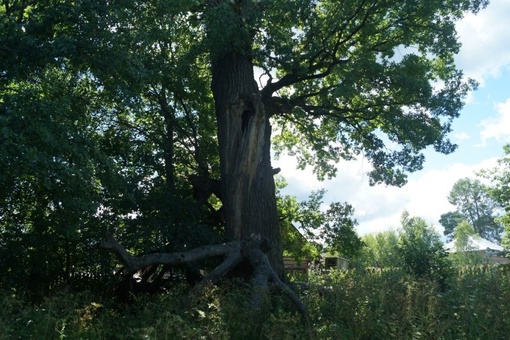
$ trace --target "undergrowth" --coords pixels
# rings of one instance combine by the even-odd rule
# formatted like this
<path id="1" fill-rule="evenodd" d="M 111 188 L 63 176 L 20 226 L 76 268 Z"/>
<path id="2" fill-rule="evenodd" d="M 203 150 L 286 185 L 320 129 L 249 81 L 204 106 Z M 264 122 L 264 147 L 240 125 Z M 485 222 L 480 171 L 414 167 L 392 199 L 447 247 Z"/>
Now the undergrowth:
<path id="1" fill-rule="evenodd" d="M 316 338 L 322 339 L 506 339 L 510 332 L 510 276 L 503 267 L 478 267 L 456 272 L 450 279 L 446 288 L 430 281 L 417 279 L 397 269 L 381 270 L 334 271 L 328 274 L 310 274 L 306 284 L 297 286 L 303 300 L 308 307 Z M 249 305 L 251 294 L 250 288 L 241 281 L 228 281 L 219 286 L 209 287 L 205 294 L 190 301 L 187 288 L 182 286 L 173 287 L 166 293 L 153 296 L 136 296 L 131 303 L 121 304 L 107 297 L 88 292 L 76 293 L 57 293 L 35 304 L 21 296 L 8 292 L 0 293 L 0 333 L 3 339 L 231 339 L 306 339 L 310 337 L 303 326 L 300 316 L 286 297 L 274 293 L 267 302 L 261 315 L 254 315 Z"/>

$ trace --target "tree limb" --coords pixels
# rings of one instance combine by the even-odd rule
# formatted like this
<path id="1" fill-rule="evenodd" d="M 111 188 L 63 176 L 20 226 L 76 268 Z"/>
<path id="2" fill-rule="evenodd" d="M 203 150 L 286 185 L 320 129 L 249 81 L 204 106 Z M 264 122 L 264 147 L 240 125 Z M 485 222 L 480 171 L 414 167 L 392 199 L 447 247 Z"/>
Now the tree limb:
<path id="1" fill-rule="evenodd" d="M 239 249 L 239 242 L 233 242 L 207 246 L 196 248 L 187 252 L 165 253 L 154 253 L 136 257 L 131 255 L 116 241 L 112 235 L 107 235 L 107 240 L 99 242 L 98 247 L 102 249 L 111 250 L 116 254 L 118 259 L 123 263 L 131 273 L 151 265 L 158 264 L 179 265 L 204 259 L 217 256 L 224 256 L 233 252 Z"/>

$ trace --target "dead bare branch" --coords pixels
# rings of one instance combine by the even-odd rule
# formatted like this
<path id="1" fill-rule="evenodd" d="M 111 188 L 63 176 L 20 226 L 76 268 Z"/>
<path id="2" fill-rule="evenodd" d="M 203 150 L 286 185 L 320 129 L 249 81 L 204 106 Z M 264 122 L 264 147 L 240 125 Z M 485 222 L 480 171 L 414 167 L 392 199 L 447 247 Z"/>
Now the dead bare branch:
<path id="1" fill-rule="evenodd" d="M 233 242 L 221 244 L 199 247 L 186 252 L 166 253 L 154 253 L 136 257 L 129 254 L 115 239 L 112 235 L 107 235 L 107 240 L 99 243 L 98 247 L 102 249 L 111 250 L 116 254 L 119 261 L 123 263 L 130 272 L 134 272 L 143 268 L 156 264 L 178 265 L 197 261 L 208 258 L 219 256 L 225 256 L 239 249 L 239 242 Z"/>

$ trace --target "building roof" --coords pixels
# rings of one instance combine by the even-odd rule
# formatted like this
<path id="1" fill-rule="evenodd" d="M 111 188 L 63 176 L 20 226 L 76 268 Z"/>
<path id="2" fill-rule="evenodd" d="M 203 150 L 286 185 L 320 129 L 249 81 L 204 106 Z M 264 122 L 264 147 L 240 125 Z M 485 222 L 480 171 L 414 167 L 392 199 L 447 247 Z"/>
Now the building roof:
<path id="1" fill-rule="evenodd" d="M 497 251 L 501 251 L 505 248 L 497 244 L 487 240 L 477 235 L 472 235 L 468 237 L 468 250 L 472 251 L 489 250 Z M 457 240 L 453 240 L 442 247 L 448 252 L 456 252 L 457 250 L 455 244 Z"/>

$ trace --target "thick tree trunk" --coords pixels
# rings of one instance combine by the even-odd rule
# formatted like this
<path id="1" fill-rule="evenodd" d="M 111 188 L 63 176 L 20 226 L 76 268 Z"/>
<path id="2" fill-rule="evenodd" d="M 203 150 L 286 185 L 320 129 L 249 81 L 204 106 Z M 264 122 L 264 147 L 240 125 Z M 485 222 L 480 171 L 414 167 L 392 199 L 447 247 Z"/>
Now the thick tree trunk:
<path id="1" fill-rule="evenodd" d="M 250 48 L 245 50 L 212 56 L 212 89 L 215 101 L 218 129 L 221 171 L 222 195 L 227 235 L 234 240 L 245 240 L 254 236 L 260 236 L 269 239 L 272 243 L 272 248 L 268 254 L 271 265 L 279 276 L 283 276 L 283 265 L 280 230 L 278 222 L 275 193 L 275 186 L 270 157 L 270 148 L 271 128 L 268 115 L 266 115 L 254 77 Z"/>

